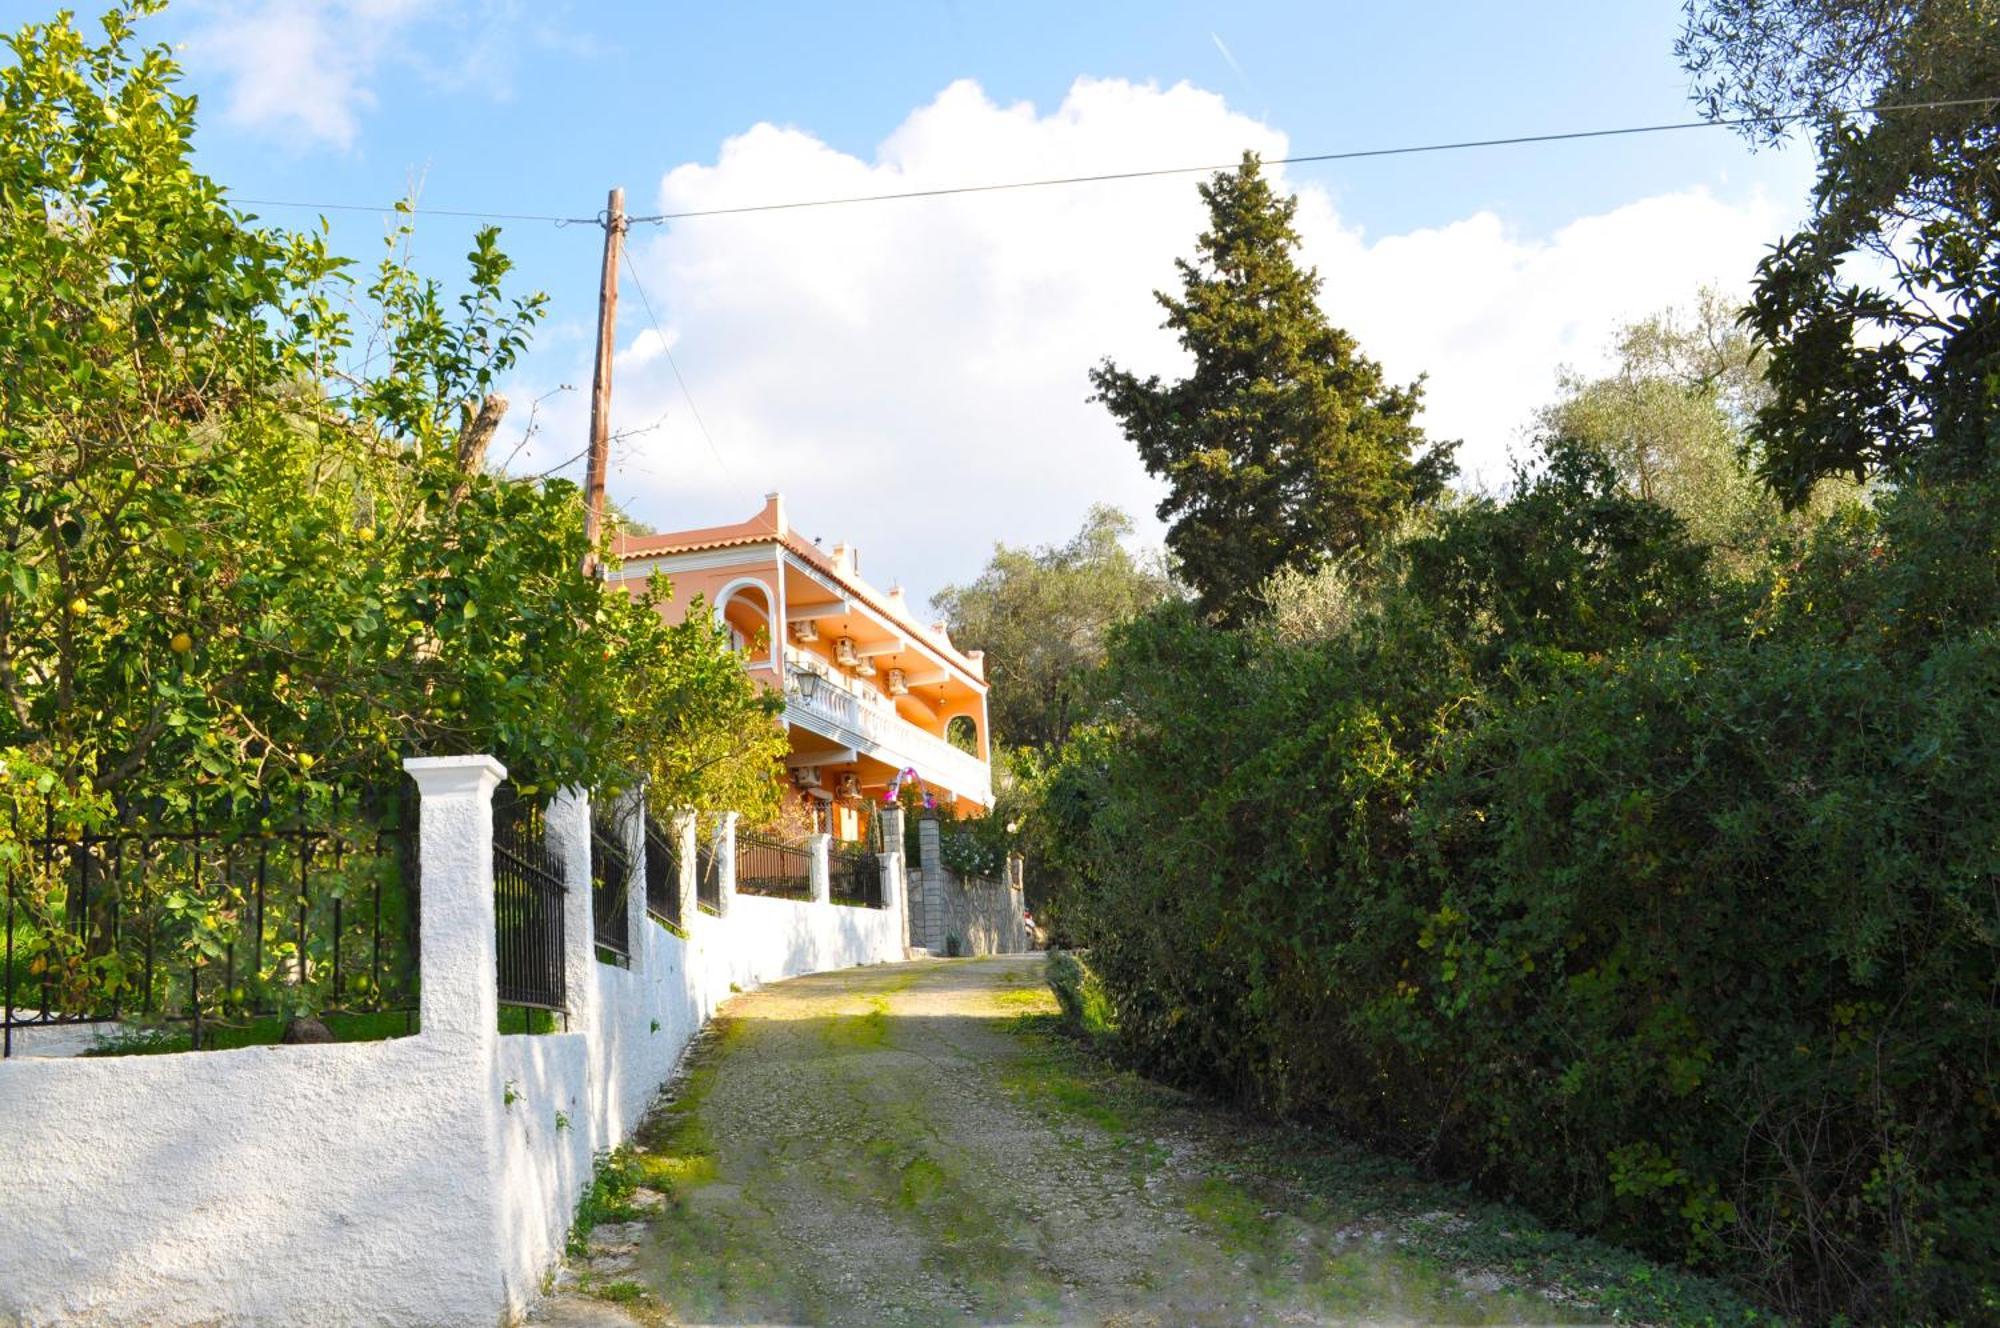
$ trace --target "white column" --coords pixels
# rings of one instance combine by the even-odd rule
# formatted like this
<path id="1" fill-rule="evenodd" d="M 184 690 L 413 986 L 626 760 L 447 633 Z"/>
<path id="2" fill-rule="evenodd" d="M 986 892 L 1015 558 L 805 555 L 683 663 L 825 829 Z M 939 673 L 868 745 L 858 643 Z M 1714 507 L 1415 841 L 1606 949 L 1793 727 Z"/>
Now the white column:
<path id="1" fill-rule="evenodd" d="M 683 929 L 691 934 L 698 914 L 698 829 L 694 811 L 682 808 L 673 814 L 671 822 L 679 865 L 679 914 Z"/>
<path id="2" fill-rule="evenodd" d="M 420 1015 L 422 1037 L 490 1044 L 498 1037 L 497 952 L 493 875 L 492 794 L 506 775 L 505 767 L 489 756 L 410 758 L 403 765 L 419 787 L 420 923 L 421 982 Z"/>
<path id="3" fill-rule="evenodd" d="M 810 883 L 812 902 L 818 904 L 830 904 L 830 874 L 829 853 L 832 835 L 822 832 L 808 837 Z"/>
<path id="4" fill-rule="evenodd" d="M 552 857 L 563 863 L 565 892 L 563 952 L 565 973 L 567 1026 L 573 1032 L 590 1032 L 595 1026 L 595 952 L 591 881 L 590 806 L 587 792 L 571 787 L 555 795 L 545 812 L 545 829 Z"/>
<path id="5" fill-rule="evenodd" d="M 503 1087 L 498 1077 L 499 1019 L 492 796 L 508 772 L 491 755 L 409 758 L 402 764 L 419 788 L 419 937 L 421 969 L 419 1042 L 436 1048 L 434 1074 L 425 1080 L 422 1109 L 410 1126 L 419 1148 L 452 1157 L 456 1173 L 451 1210 L 434 1224 L 438 1245 L 467 1266 L 490 1269 L 491 1302 L 480 1322 L 525 1305 L 534 1293 L 506 1271 L 509 1221 L 502 1198 L 510 1189 L 502 1174 Z"/>
<path id="6" fill-rule="evenodd" d="M 724 811 L 718 815 L 715 843 L 719 881 L 719 912 L 726 917 L 730 912 L 737 893 L 737 863 L 736 834 L 740 814 L 735 811 Z"/>

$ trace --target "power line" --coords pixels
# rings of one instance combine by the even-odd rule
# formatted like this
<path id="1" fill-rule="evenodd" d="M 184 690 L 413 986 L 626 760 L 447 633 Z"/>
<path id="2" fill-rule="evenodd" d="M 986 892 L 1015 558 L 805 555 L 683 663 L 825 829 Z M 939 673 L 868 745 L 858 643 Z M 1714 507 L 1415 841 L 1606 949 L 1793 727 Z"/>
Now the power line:
<path id="1" fill-rule="evenodd" d="M 1165 177 L 1233 169 L 1238 162 L 1227 162 L 935 188 L 853 196 L 689 210 L 628 218 L 631 223 L 663 224 L 674 220 L 768 212 Z M 1332 152 L 1266 159 L 1266 165 L 1296 165 L 1651 134 L 1695 129 L 1783 124 L 1813 117 L 1811 112 L 1691 121 Z M 1952 100 L 1867 106 L 1835 112 L 1839 114 L 1883 113 L 1995 104 L 2000 96 Z"/>
<path id="2" fill-rule="evenodd" d="M 740 482 L 714 442 L 702 418 L 686 382 L 672 353 L 670 345 L 658 321 L 629 252 L 622 252 L 622 256 L 629 275 L 692 416 L 711 453 L 731 485 L 740 487 Z"/>
<path id="3" fill-rule="evenodd" d="M 602 216 L 568 217 L 544 214 L 528 214 L 491 211 L 403 207 L 401 211 L 409 215 L 551 223 L 559 227 L 574 225 L 597 225 L 602 223 Z M 273 207 L 323 211 L 337 211 L 391 214 L 400 210 L 396 204 L 383 206 L 266 199 L 236 198 L 228 201 L 245 206 Z"/>
<path id="4" fill-rule="evenodd" d="M 678 220 L 795 210 L 1179 176 L 1233 169 L 1237 162 L 1224 162 L 975 184 L 676 211 L 628 218 L 628 222 L 659 225 Z M 1789 124 L 1817 117 L 1817 111 L 1677 122 L 1338 151 L 1265 159 L 1266 165 L 1300 165 L 1658 134 L 1703 129 Z M 576 216 L 454 209 L 406 208 L 411 215 L 550 223 L 559 227 L 605 224 L 605 215 Z M 1837 108 L 1827 114 L 1842 115 L 1885 114 L 2000 104 L 1998 96 Z M 237 199 L 243 205 L 311 210 L 390 213 L 394 207 L 268 199 Z"/>

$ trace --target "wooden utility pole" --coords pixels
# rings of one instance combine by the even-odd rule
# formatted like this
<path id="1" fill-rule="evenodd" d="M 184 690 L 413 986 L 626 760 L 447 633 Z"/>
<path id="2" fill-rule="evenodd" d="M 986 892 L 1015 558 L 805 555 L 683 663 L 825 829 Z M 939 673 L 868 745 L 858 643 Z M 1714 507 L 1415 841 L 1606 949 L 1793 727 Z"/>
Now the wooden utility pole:
<path id="1" fill-rule="evenodd" d="M 605 235 L 599 297 L 599 322 L 592 385 L 589 455 L 585 489 L 587 538 L 594 549 L 603 527 L 608 456 L 612 363 L 615 347 L 615 328 L 619 262 L 627 224 L 622 186 L 610 189 L 604 223 Z M 584 570 L 588 573 L 594 568 L 593 552 L 585 551 Z"/>

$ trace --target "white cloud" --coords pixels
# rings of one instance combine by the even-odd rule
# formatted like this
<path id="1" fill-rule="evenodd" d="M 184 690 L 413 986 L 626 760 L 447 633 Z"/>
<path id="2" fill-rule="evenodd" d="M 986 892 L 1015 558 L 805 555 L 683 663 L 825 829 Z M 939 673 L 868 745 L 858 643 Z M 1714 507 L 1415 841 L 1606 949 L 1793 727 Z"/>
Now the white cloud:
<path id="1" fill-rule="evenodd" d="M 437 89 L 502 98 L 510 96 L 514 64 L 525 49 L 561 49 L 573 54 L 588 52 L 553 25 L 525 15 L 521 0 L 201 0 L 190 8 L 196 20 L 185 39 L 190 65 L 223 81 L 223 116 L 237 126 L 289 141 L 352 148 L 366 112 L 376 104 L 375 88 L 388 74 L 408 74 Z M 451 51 L 446 59 L 430 53 Z"/>
<path id="2" fill-rule="evenodd" d="M 975 573 L 993 544 L 1062 540 L 1095 500 L 1121 504 L 1148 528 L 1159 491 L 1102 408 L 1088 402 L 1087 369 L 1107 355 L 1140 372 L 1178 373 L 1183 362 L 1153 299 L 1206 220 L 1190 176 L 691 220 L 634 236 L 634 260 L 721 457 L 715 457 L 685 407 L 659 340 L 628 287 L 616 366 L 614 491 L 633 513 L 666 527 L 740 519 L 775 487 L 806 534 L 860 542 L 871 578 L 906 580 L 915 598 Z M 1565 362 L 1589 367 L 1617 322 L 1688 296 L 1703 281 L 1741 282 L 1780 220 L 1765 202 L 1731 203 L 1699 191 L 1645 199 L 1534 238 L 1486 211 L 1406 234 L 1369 238 L 1343 219 L 1325 192 L 1305 189 L 1298 216 L 1306 257 L 1325 277 L 1324 304 L 1399 381 L 1429 373 L 1427 424 L 1434 436 L 1465 438 L 1461 465 L 1491 481 L 1504 478 L 1506 450 Z M 955 83 L 907 118 L 866 162 L 796 129 L 760 124 L 725 142 L 714 164 L 676 166 L 660 183 L 663 212 L 1234 159 L 1246 148 L 1282 156 L 1286 137 L 1198 89 L 1081 79 L 1053 111 L 992 103 L 974 83 Z M 544 414 L 535 468 L 559 462 L 582 435 L 582 393 Z"/>
<path id="3" fill-rule="evenodd" d="M 1542 239 L 1522 237 L 1491 212 L 1372 242 L 1342 224 L 1323 194 L 1310 190 L 1301 198 L 1300 221 L 1304 252 L 1325 278 L 1324 305 L 1400 381 L 1427 372 L 1425 423 L 1434 437 L 1463 439 L 1458 461 L 1467 480 L 1497 483 L 1506 479 L 1508 447 L 1553 390 L 1556 371 L 1565 364 L 1586 370 L 1603 366 L 1610 336 L 1619 324 L 1692 297 L 1702 284 L 1740 288 L 1783 223 L 1777 208 L 1761 198 L 1735 205 L 1694 189 L 1642 199 L 1603 214 L 1579 218 Z"/>

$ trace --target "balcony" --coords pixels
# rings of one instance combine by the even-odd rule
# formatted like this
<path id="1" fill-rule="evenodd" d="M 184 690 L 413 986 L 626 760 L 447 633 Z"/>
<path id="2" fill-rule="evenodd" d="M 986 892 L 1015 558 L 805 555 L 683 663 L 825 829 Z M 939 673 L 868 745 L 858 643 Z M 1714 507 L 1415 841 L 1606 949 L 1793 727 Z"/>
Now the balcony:
<path id="1" fill-rule="evenodd" d="M 870 688 L 859 687 L 840 675 L 807 666 L 796 652 L 787 650 L 785 687 L 787 723 L 803 727 L 898 769 L 914 768 L 923 780 L 990 807 L 992 802 L 990 771 L 987 763 L 900 717 L 891 699 Z"/>

